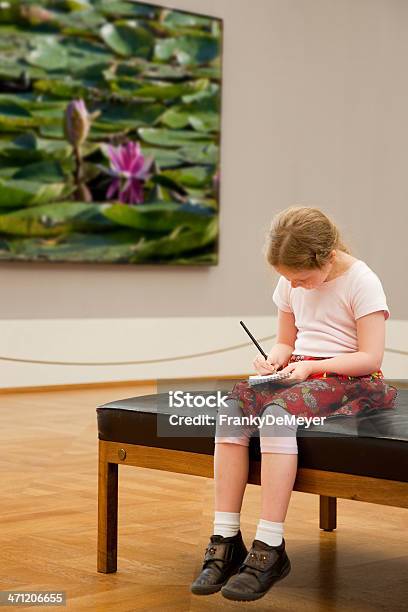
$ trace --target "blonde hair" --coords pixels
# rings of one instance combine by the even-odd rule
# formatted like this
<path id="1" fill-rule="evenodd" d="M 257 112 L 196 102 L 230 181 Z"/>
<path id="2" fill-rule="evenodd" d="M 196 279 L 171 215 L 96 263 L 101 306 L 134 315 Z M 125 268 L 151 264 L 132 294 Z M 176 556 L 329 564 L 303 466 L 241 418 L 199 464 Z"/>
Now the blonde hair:
<path id="1" fill-rule="evenodd" d="M 273 266 L 283 266 L 294 269 L 321 269 L 329 260 L 331 250 L 336 249 L 351 254 L 349 248 L 343 243 L 339 231 L 334 222 L 330 219 L 318 208 L 292 206 L 278 213 L 272 220 L 271 225 L 266 237 L 264 252 L 267 262 Z"/>

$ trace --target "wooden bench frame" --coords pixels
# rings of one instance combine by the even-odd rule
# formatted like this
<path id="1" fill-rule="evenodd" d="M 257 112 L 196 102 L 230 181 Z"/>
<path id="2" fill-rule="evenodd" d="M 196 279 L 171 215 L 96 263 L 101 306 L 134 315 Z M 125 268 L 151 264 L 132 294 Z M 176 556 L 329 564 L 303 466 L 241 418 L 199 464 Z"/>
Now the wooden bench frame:
<path id="1" fill-rule="evenodd" d="M 99 440 L 98 498 L 98 571 L 104 573 L 116 572 L 117 568 L 118 469 L 118 465 L 127 465 L 213 478 L 213 455 L 113 442 Z M 341 498 L 392 506 L 408 508 L 408 483 L 313 469 L 299 468 L 294 487 L 296 491 L 316 494 L 320 496 L 320 528 L 330 532 L 336 528 L 336 499 Z M 260 461 L 250 461 L 248 483 L 260 485 Z"/>

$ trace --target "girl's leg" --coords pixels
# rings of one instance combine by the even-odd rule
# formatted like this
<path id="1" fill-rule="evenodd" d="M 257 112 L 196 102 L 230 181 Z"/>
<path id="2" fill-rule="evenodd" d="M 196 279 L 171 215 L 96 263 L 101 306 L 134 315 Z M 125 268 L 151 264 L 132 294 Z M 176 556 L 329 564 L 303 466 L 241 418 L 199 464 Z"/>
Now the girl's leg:
<path id="1" fill-rule="evenodd" d="M 270 418 L 262 426 L 260 430 L 262 461 L 261 475 L 262 495 L 262 510 L 255 537 L 248 555 L 244 560 L 239 572 L 235 573 L 221 589 L 223 596 L 229 599 L 241 601 L 251 601 L 263 597 L 276 581 L 285 577 L 290 571 L 290 562 L 286 552 L 283 537 L 283 526 L 296 473 L 297 459 L 296 427 L 288 429 L 285 425 L 273 424 L 273 417 L 291 415 L 276 404 L 266 407 L 261 416 Z"/>
<path id="2" fill-rule="evenodd" d="M 215 441 L 214 466 L 215 494 L 214 508 L 215 512 L 214 529 L 218 529 L 215 533 L 227 534 L 231 535 L 239 530 L 240 519 L 239 515 L 248 478 L 249 456 L 248 450 L 249 440 L 255 428 L 245 427 L 238 420 L 235 424 L 222 419 L 225 417 L 242 419 L 243 414 L 237 400 L 229 399 L 227 408 L 222 408 L 218 411 Z"/>
<path id="3" fill-rule="evenodd" d="M 191 591 L 196 594 L 203 595 L 218 592 L 229 578 L 235 573 L 246 557 L 248 552 L 243 541 L 240 529 L 240 512 L 248 474 L 248 459 L 249 433 L 240 423 L 232 425 L 226 423 L 221 419 L 222 415 L 229 417 L 240 417 L 244 416 L 237 401 L 229 398 L 227 407 L 220 408 L 217 415 L 214 461 L 215 503 L 214 530 L 206 550 L 202 569 L 200 573 L 191 585 Z"/>
<path id="4" fill-rule="evenodd" d="M 265 520 L 283 522 L 285 519 L 297 470 L 297 457 L 296 424 L 289 424 L 280 425 L 273 422 L 277 417 L 286 419 L 292 415 L 276 404 L 269 404 L 262 414 L 271 421 L 265 423 L 260 430 L 260 444 L 262 456 L 261 477 L 262 494 L 261 518 Z M 248 475 L 249 457 L 248 452 L 249 440 L 256 428 L 222 422 L 219 415 L 226 415 L 231 417 L 244 416 L 236 400 L 228 400 L 228 409 L 219 409 L 215 441 L 214 468 L 215 490 L 215 511 L 240 513 Z"/>
<path id="5" fill-rule="evenodd" d="M 214 461 L 215 497 L 215 511 L 240 513 L 242 502 L 247 482 L 249 461 L 248 456 L 248 446 L 237 443 L 216 442 L 215 446 Z"/>
<path id="6" fill-rule="evenodd" d="M 277 404 L 271 404 L 265 410 L 263 415 L 271 421 L 265 423 L 260 431 L 262 460 L 261 467 L 261 518 L 258 525 L 256 539 L 260 539 L 270 545 L 279 545 L 283 537 L 283 527 L 297 471 L 297 460 L 298 454 L 296 435 L 297 426 L 284 420 L 282 424 L 277 424 L 273 421 L 278 418 L 287 420 L 291 415 Z"/>
<path id="7" fill-rule="evenodd" d="M 288 454 L 268 452 L 262 453 L 261 477 L 261 485 L 262 489 L 261 494 L 261 518 L 268 521 L 284 523 L 293 487 L 295 481 L 297 469 L 297 454 Z"/>

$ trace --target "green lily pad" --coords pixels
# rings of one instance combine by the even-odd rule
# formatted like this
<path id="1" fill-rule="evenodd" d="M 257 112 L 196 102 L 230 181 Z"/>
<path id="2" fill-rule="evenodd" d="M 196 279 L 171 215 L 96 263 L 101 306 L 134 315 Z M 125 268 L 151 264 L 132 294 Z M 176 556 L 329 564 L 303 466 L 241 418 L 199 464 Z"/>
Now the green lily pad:
<path id="1" fill-rule="evenodd" d="M 220 128 L 220 123 L 219 114 L 211 112 L 190 112 L 189 110 L 182 107 L 174 107 L 166 111 L 160 118 L 160 122 L 169 127 L 175 129 L 181 129 L 190 126 L 197 131 L 202 132 L 217 132 Z"/>
<path id="2" fill-rule="evenodd" d="M 39 123 L 39 120 L 33 117 L 27 108 L 27 106 L 22 100 L 14 101 L 11 97 L 0 95 L 0 127 L 5 131 L 19 131 L 20 129 L 34 127 Z"/>
<path id="3" fill-rule="evenodd" d="M 154 104 L 143 102 L 125 104 L 115 104 L 105 105 L 102 109 L 102 114 L 92 124 L 91 130 L 106 129 L 110 131 L 118 132 L 122 129 L 134 129 L 137 127 L 153 124 L 163 112 L 165 107 L 160 104 Z"/>
<path id="4" fill-rule="evenodd" d="M 63 46 L 69 54 L 71 60 L 75 60 L 79 59 L 83 62 L 88 63 L 92 63 L 99 61 L 113 60 L 114 58 L 110 51 L 107 50 L 104 44 L 100 41 L 85 40 L 79 37 L 66 37 L 63 41 Z"/>
<path id="5" fill-rule="evenodd" d="M 196 188 L 211 185 L 214 174 L 215 167 L 190 167 L 188 168 L 184 168 L 173 170 L 169 170 L 163 171 L 163 175 L 184 186 Z"/>
<path id="6" fill-rule="evenodd" d="M 58 100 L 46 101 L 37 100 L 33 101 L 25 101 L 26 108 L 28 108 L 31 114 L 35 116 L 51 117 L 61 119 L 65 111 L 67 104 L 66 100 L 62 101 Z"/>
<path id="7" fill-rule="evenodd" d="M 19 102 L 15 102 L 9 99 L 5 99 L 0 96 L 0 114 L 10 118 L 22 118 L 31 117 L 31 113 Z"/>
<path id="8" fill-rule="evenodd" d="M 215 81 L 221 81 L 221 66 L 215 62 L 209 66 L 196 66 L 192 67 L 191 71 L 193 76 L 198 77 L 208 78 Z"/>
<path id="9" fill-rule="evenodd" d="M 2 165 L 4 166 L 0 166 L 0 178 L 5 179 L 11 179 L 15 173 L 19 171 L 19 168 L 14 166 L 10 166 Z"/>
<path id="10" fill-rule="evenodd" d="M 188 94 L 182 96 L 182 102 L 185 104 L 199 103 L 196 109 L 197 111 L 210 110 L 219 112 L 220 105 L 219 101 L 220 99 L 219 92 L 220 90 L 219 85 L 210 82 L 209 79 L 199 79 L 198 82 L 204 82 L 208 83 L 207 87 L 199 89 L 195 92 Z M 207 99 L 214 101 L 212 108 L 208 108 Z M 202 104 L 204 101 L 204 107 Z"/>
<path id="11" fill-rule="evenodd" d="M 165 203 L 160 202 L 130 206 L 122 204 L 102 204 L 102 212 L 106 217 L 119 224 L 142 230 L 151 231 L 165 231 L 172 230 L 178 226 L 185 226 L 197 228 L 201 228 L 205 227 L 214 215 L 213 209 L 196 206 L 192 206 L 187 204 Z"/>
<path id="12" fill-rule="evenodd" d="M 185 26 L 205 28 L 211 27 L 212 19 L 207 17 L 176 11 L 170 10 L 166 11 L 163 19 L 163 23 L 174 27 Z"/>
<path id="13" fill-rule="evenodd" d="M 38 128 L 42 121 L 33 117 L 15 117 L 11 118 L 0 114 L 0 133 L 3 131 L 13 133 L 19 133 L 23 130 L 27 129 L 31 129 Z"/>
<path id="14" fill-rule="evenodd" d="M 143 84 L 143 81 L 130 78 L 124 78 L 117 81 L 121 91 L 124 86 L 128 87 L 130 91 L 133 91 L 135 97 L 140 98 L 148 98 L 156 100 L 171 100 L 190 95 L 194 95 L 207 89 L 211 83 L 207 79 L 171 84 L 159 81 L 154 84 Z"/>
<path id="15" fill-rule="evenodd" d="M 196 228 L 180 227 L 175 228 L 168 236 L 154 240 L 147 241 L 141 244 L 135 255 L 130 258 L 131 263 L 140 263 L 157 258 L 173 256 L 195 251 L 215 242 L 218 234 L 218 220 L 214 217 L 202 231 Z"/>
<path id="16" fill-rule="evenodd" d="M 169 108 L 160 118 L 160 123 L 162 123 L 166 126 L 173 129 L 182 129 L 188 127 L 189 123 L 189 113 L 187 112 L 178 111 L 177 109 Z"/>
<path id="17" fill-rule="evenodd" d="M 30 238 L 13 238 L 0 240 L 0 259 L 13 259 L 29 261 L 44 260 L 65 262 L 81 262 L 128 263 L 129 259 L 135 252 L 135 246 L 144 235 L 134 230 L 120 230 L 112 232 L 95 234 L 87 234 L 76 232 L 49 238 L 36 237 Z"/>
<path id="18" fill-rule="evenodd" d="M 0 180 L 0 206 L 5 207 L 30 206 L 38 206 L 51 201 L 61 198 L 64 194 L 68 195 L 72 189 L 65 183 L 53 183 L 49 184 L 25 180 Z"/>
<path id="19" fill-rule="evenodd" d="M 154 37 L 146 29 L 124 24 L 116 25 L 108 23 L 101 28 L 100 33 L 101 37 L 110 49 L 119 55 L 127 57 L 133 56 L 151 59 L 154 47 Z"/>
<path id="20" fill-rule="evenodd" d="M 75 77 L 86 81 L 96 87 L 102 88 L 106 80 L 106 72 L 110 70 L 112 64 L 112 60 L 101 61 L 95 60 L 87 63 L 79 62 L 76 66 L 71 68 L 71 72 Z"/>
<path id="21" fill-rule="evenodd" d="M 199 132 L 219 132 L 220 128 L 220 118 L 219 114 L 208 112 L 207 113 L 203 112 L 204 113 L 196 113 L 189 116 L 189 125 Z"/>
<path id="22" fill-rule="evenodd" d="M 150 144 L 158 145 L 164 147 L 176 147 L 186 145 L 193 143 L 199 143 L 201 144 L 206 142 L 209 144 L 210 142 L 206 135 L 200 134 L 193 131 L 185 130 L 170 130 L 151 128 L 142 128 L 138 130 L 141 139 Z"/>
<path id="23" fill-rule="evenodd" d="M 192 204 L 196 205 L 205 206 L 213 209 L 215 213 L 218 209 L 218 204 L 216 200 L 210 197 L 203 195 L 203 192 L 199 192 L 199 190 L 187 189 L 188 197 L 188 201 Z"/>
<path id="24" fill-rule="evenodd" d="M 0 149 L 0 159 L 12 162 L 23 164 L 46 159 L 57 160 L 61 162 L 70 158 L 72 154 L 72 148 L 67 142 L 48 139 L 39 138 L 32 132 L 27 131 L 17 136 L 13 141 L 4 143 Z M 87 150 L 89 145 L 86 145 Z"/>
<path id="25" fill-rule="evenodd" d="M 0 216 L 0 232 L 17 236 L 54 236 L 63 233 L 78 231 L 106 231 L 116 227 L 101 211 L 102 205 L 76 202 L 59 202 L 46 205 L 27 208 Z"/>
<path id="26" fill-rule="evenodd" d="M 16 138 L 11 144 L 17 148 L 27 150 L 38 150 L 38 140 L 34 132 L 25 132 Z"/>
<path id="27" fill-rule="evenodd" d="M 89 94 L 89 88 L 79 81 L 66 78 L 65 80 L 53 79 L 40 79 L 34 82 L 34 87 L 35 91 L 40 94 L 47 94 L 66 100 L 77 98 L 83 98 L 87 101 Z"/>
<path id="28" fill-rule="evenodd" d="M 180 65 L 184 65 L 205 64 L 211 62 L 219 55 L 220 49 L 218 39 L 209 34 L 197 32 L 197 35 L 188 35 L 158 40 L 155 47 L 155 58 L 159 61 L 168 61 L 172 58 L 176 58 Z"/>
<path id="29" fill-rule="evenodd" d="M 26 165 L 13 175 L 14 180 L 23 179 L 40 183 L 59 183 L 63 182 L 65 178 L 59 163 L 55 161 L 44 161 Z"/>
<path id="30" fill-rule="evenodd" d="M 95 38 L 99 37 L 99 29 L 106 21 L 105 17 L 92 8 L 89 10 L 82 10 L 67 12 L 55 11 L 55 24 L 60 30 L 61 34 L 67 37 L 74 38 L 82 37 L 83 38 L 88 38 L 91 36 Z"/>
<path id="31" fill-rule="evenodd" d="M 8 58 L 2 57 L 2 63 L 0 66 L 0 80 L 4 81 L 20 79 L 22 83 L 22 76 L 26 75 L 30 80 L 34 80 L 38 78 L 45 78 L 47 74 L 46 71 L 35 66 L 28 65 L 23 58 L 28 53 L 27 49 L 20 59 L 19 57 Z M 13 48 L 13 54 L 16 54 L 16 50 Z M 0 38 L 2 36 L 0 28 Z"/>
<path id="32" fill-rule="evenodd" d="M 14 163 L 19 164 L 42 159 L 42 153 L 38 146 L 38 142 L 34 133 L 28 131 L 19 135 L 11 142 L 8 140 L 1 143 L 0 154 L 1 163 L 7 162 L 8 163 Z"/>
<path id="33" fill-rule="evenodd" d="M 193 145 L 188 145 L 183 147 L 178 150 L 178 155 L 185 163 L 194 164 L 201 164 L 208 165 L 213 164 L 215 165 L 219 163 L 219 147 L 213 143 L 204 144 L 196 143 Z"/>
<path id="34" fill-rule="evenodd" d="M 68 61 L 66 70 L 69 75 L 76 78 L 86 79 L 88 83 L 92 81 L 96 83 L 102 83 L 104 80 L 104 70 L 108 69 L 114 60 L 114 56 L 106 47 L 102 42 L 95 42 L 72 36 L 64 39 L 63 46 L 68 54 Z"/>
<path id="35" fill-rule="evenodd" d="M 141 3 L 135 3 L 116 0 L 100 0 L 96 2 L 96 9 L 108 17 L 136 17 L 154 19 L 159 9 L 150 5 L 145 5 Z"/>
<path id="36" fill-rule="evenodd" d="M 67 67 L 68 61 L 68 51 L 59 42 L 54 36 L 45 36 L 41 39 L 38 39 L 35 47 L 28 55 L 26 59 L 28 63 L 47 70 L 63 69 Z"/>
<path id="37" fill-rule="evenodd" d="M 184 164 L 184 160 L 182 160 L 178 154 L 177 150 L 173 149 L 169 149 L 154 147 L 143 146 L 143 154 L 147 157 L 152 157 L 155 161 L 159 168 L 172 168 L 177 167 Z"/>
<path id="38" fill-rule="evenodd" d="M 165 79 L 169 81 L 178 81 L 193 77 L 192 76 L 191 71 L 187 67 L 175 65 L 167 64 L 159 64 L 151 62 L 146 62 L 145 66 L 143 67 L 142 74 L 143 77 L 158 79 Z"/>
<path id="39" fill-rule="evenodd" d="M 55 125 L 42 126 L 39 130 L 40 135 L 46 138 L 53 139 L 60 139 L 64 138 L 64 132 L 63 127 L 61 121 L 61 126 Z"/>
<path id="40" fill-rule="evenodd" d="M 70 10 L 71 11 L 81 11 L 90 10 L 92 9 L 92 5 L 90 4 L 89 0 L 65 0 L 66 7 L 67 6 Z"/>
<path id="41" fill-rule="evenodd" d="M 199 131 L 219 131 L 220 109 L 220 96 L 218 86 L 210 90 L 210 88 L 196 94 L 200 97 L 194 96 L 184 96 L 182 100 L 183 103 L 175 105 L 170 108 L 161 116 L 160 120 L 165 123 L 172 122 L 178 115 L 184 118 L 188 125 Z"/>

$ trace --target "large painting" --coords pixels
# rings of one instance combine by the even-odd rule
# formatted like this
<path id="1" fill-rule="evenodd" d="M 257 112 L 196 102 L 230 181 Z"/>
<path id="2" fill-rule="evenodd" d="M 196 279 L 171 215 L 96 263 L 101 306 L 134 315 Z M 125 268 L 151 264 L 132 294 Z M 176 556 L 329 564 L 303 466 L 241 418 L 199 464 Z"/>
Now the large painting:
<path id="1" fill-rule="evenodd" d="M 0 3 L 0 260 L 18 261 L 77 262 L 135 264 L 213 265 L 217 263 L 218 239 L 222 22 L 218 19 L 127 0 L 70 0 L 22 1 L 7 0 Z"/>

